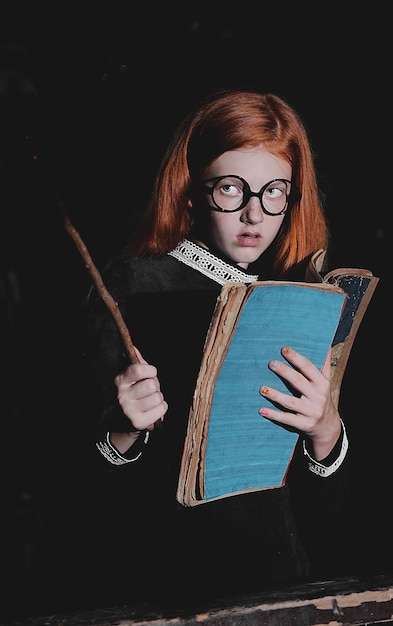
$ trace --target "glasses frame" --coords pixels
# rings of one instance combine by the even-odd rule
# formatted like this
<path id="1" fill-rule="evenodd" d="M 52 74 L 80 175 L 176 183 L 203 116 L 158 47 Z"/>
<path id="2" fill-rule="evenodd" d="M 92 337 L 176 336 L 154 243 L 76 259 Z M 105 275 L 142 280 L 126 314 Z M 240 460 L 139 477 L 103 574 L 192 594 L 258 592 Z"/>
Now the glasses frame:
<path id="1" fill-rule="evenodd" d="M 201 186 L 204 192 L 211 196 L 214 206 L 209 205 L 210 209 L 218 212 L 227 213 L 234 213 L 243 209 L 248 203 L 253 196 L 259 198 L 262 210 L 266 215 L 273 216 L 277 216 L 284 215 L 293 204 L 301 198 L 300 192 L 295 188 L 290 180 L 283 178 L 275 178 L 265 184 L 259 192 L 253 192 L 250 187 L 249 183 L 243 178 L 237 175 L 229 174 L 218 177 L 214 177 L 203 182 Z M 243 200 L 241 204 L 238 208 L 233 210 L 227 209 L 222 209 L 215 201 L 213 195 L 216 184 L 226 178 L 234 178 L 240 180 L 243 184 Z M 267 210 L 264 206 L 262 200 L 263 195 L 266 189 L 274 182 L 283 182 L 291 184 L 291 190 L 289 194 L 286 194 L 287 199 L 286 206 L 278 213 L 273 213 Z M 204 184 L 214 181 L 214 185 L 211 187 Z"/>

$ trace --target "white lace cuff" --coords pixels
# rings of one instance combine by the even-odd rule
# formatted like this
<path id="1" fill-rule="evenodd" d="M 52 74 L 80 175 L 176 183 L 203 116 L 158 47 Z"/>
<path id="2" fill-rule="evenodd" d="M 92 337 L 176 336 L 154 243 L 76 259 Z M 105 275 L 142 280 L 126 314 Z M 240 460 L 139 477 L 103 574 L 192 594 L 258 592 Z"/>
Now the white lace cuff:
<path id="1" fill-rule="evenodd" d="M 122 465 L 130 463 L 135 461 L 139 459 L 142 454 L 142 451 L 138 445 L 137 452 L 135 456 L 131 458 L 128 458 L 122 455 L 110 441 L 110 433 L 108 432 L 104 441 L 98 442 L 96 444 L 98 450 L 105 458 L 109 462 L 114 465 Z M 143 444 L 146 444 L 149 438 L 149 431 L 146 431 L 144 437 L 140 437 L 143 439 Z M 131 449 L 132 452 L 132 446 Z"/>
<path id="2" fill-rule="evenodd" d="M 341 419 L 343 434 L 341 448 L 340 453 L 336 460 L 330 465 L 326 466 L 315 460 L 311 457 L 307 450 L 305 440 L 303 440 L 303 450 L 304 454 L 308 459 L 308 469 L 315 474 L 322 477 L 327 477 L 331 475 L 340 467 L 344 460 L 349 446 L 345 426 Z"/>

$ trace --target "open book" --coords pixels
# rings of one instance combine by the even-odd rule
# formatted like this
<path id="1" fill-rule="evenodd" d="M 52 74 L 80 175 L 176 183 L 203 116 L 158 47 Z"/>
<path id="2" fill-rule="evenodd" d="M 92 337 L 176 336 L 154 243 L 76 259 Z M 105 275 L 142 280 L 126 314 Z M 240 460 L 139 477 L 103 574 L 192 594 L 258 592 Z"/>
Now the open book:
<path id="1" fill-rule="evenodd" d="M 259 415 L 259 408 L 269 405 L 269 400 L 259 395 L 259 387 L 266 385 L 287 393 L 292 393 L 285 385 L 267 366 L 269 360 L 274 358 L 283 361 L 280 350 L 286 344 L 308 358 L 321 370 L 331 346 L 331 380 L 333 399 L 337 407 L 342 379 L 356 333 L 379 279 L 368 270 L 343 268 L 321 275 L 324 252 L 319 250 L 311 259 L 306 276 L 306 282 L 276 281 L 260 281 L 248 284 L 240 283 L 228 283 L 222 287 L 206 338 L 203 356 L 191 407 L 178 484 L 177 499 L 183 505 L 192 506 L 227 496 L 283 486 L 298 437 L 297 433 L 284 428 Z"/>

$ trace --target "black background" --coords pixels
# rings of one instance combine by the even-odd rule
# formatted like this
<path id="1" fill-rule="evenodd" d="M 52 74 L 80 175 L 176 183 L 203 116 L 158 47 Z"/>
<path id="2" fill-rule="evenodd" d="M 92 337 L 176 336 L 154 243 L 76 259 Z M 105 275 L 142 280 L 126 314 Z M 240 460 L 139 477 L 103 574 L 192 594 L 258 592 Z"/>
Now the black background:
<path id="1" fill-rule="evenodd" d="M 76 570 L 84 567 L 78 560 L 78 540 L 71 535 L 78 522 L 78 508 L 74 497 L 75 443 L 86 434 L 78 400 L 83 382 L 79 376 L 81 304 L 90 280 L 78 252 L 62 224 L 62 206 L 66 210 L 99 267 L 116 251 L 133 228 L 145 206 L 160 159 L 173 130 L 195 102 L 215 88 L 227 86 L 253 86 L 278 93 L 296 107 L 309 130 L 332 236 L 330 266 L 368 267 L 381 279 L 357 336 L 342 387 L 342 413 L 350 432 L 357 482 L 353 498 L 353 523 L 357 546 L 348 575 L 390 572 L 392 556 L 390 524 L 391 477 L 390 326 L 388 303 L 387 215 L 391 212 L 391 107 L 388 92 L 391 70 L 387 11 L 374 3 L 371 11 L 358 6 L 343 16 L 341 3 L 260 5 L 244 2 L 232 8 L 222 2 L 145 5 L 112 2 L 107 5 L 14 3 L 1 11 L 0 71 L 1 195 L 0 257 L 1 263 L 0 304 L 2 525 L 0 566 L 7 582 L 3 602 L 6 613 L 28 615 L 77 606 L 77 601 L 65 591 Z"/>

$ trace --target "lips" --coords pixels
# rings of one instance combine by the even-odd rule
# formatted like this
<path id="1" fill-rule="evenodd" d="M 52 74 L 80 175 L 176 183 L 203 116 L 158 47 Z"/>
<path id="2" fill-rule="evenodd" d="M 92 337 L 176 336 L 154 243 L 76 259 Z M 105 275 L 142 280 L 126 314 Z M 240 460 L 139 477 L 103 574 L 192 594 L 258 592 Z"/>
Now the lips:
<path id="1" fill-rule="evenodd" d="M 261 240 L 261 236 L 257 233 L 243 233 L 237 237 L 238 243 L 243 246 L 253 246 L 257 245 L 260 241 Z"/>

